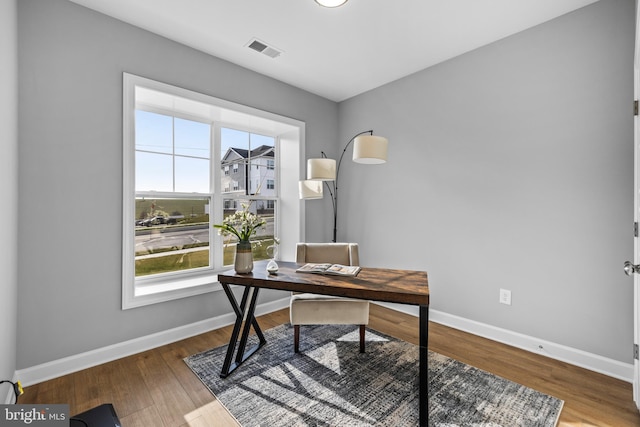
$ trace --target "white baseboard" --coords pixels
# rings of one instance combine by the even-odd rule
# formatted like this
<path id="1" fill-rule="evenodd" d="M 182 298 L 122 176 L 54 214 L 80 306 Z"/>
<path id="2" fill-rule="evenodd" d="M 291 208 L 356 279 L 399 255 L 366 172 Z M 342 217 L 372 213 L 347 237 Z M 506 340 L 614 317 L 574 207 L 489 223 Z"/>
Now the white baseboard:
<path id="1" fill-rule="evenodd" d="M 230 313 L 212 318 L 134 339 L 56 360 L 17 371 L 15 377 L 19 379 L 24 387 L 64 375 L 158 347 L 235 323 L 235 315 Z M 260 315 L 276 311 L 289 306 L 289 296 L 282 299 L 263 304 L 259 304 L 256 308 L 256 314 Z"/>
<path id="2" fill-rule="evenodd" d="M 16 371 L 13 381 L 20 380 L 24 387 L 94 366 L 174 342 L 232 324 L 235 320 L 235 314 L 224 315 L 165 331 L 97 349 Z M 528 336 L 511 331 L 430 309 L 429 320 L 486 338 L 594 371 L 631 383 L 633 379 L 633 364 L 628 364 L 573 348 Z M 261 315 L 288 307 L 289 297 L 256 306 L 256 314 Z M 417 307 L 398 304 L 378 303 L 380 305 L 418 317 Z M 10 394 L 6 399 L 13 399 Z"/>
<path id="3" fill-rule="evenodd" d="M 633 364 L 629 364 L 559 344 L 467 319 L 435 310 L 429 309 L 429 320 L 447 326 L 518 348 L 534 353 L 539 354 L 615 378 L 631 383 L 633 382 L 634 368 Z M 383 303 L 377 303 L 380 305 L 418 317 L 418 307 L 397 304 Z"/>

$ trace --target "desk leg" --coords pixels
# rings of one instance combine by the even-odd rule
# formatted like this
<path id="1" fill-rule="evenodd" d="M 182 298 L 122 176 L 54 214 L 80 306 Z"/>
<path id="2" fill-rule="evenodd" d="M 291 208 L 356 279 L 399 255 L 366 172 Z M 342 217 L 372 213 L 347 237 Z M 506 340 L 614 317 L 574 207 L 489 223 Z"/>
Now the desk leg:
<path id="1" fill-rule="evenodd" d="M 428 427 L 429 423 L 429 400 L 428 389 L 429 385 L 428 376 L 428 306 L 419 306 L 419 340 L 420 344 L 419 351 L 419 424 L 422 427 Z"/>
<path id="2" fill-rule="evenodd" d="M 264 336 L 254 315 L 258 294 L 259 288 L 246 286 L 243 295 L 240 306 L 227 283 L 221 283 L 223 288 L 236 315 L 236 319 L 221 372 L 221 378 L 225 378 L 229 375 L 254 353 L 266 343 Z M 250 329 L 252 325 L 259 339 L 259 343 L 251 348 L 245 353 L 245 349 Z M 242 336 L 238 348 L 235 362 L 232 364 L 233 358 L 243 322 L 244 326 L 242 332 Z"/>

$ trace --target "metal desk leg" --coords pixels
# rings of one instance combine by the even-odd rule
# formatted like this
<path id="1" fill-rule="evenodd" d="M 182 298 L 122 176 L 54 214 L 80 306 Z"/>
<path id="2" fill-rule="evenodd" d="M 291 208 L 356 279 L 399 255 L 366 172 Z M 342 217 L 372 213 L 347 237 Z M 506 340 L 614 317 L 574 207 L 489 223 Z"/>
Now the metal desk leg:
<path id="1" fill-rule="evenodd" d="M 237 317 L 245 318 L 243 311 L 238 305 L 234 295 L 231 291 L 228 284 L 222 284 L 224 290 L 232 306 Z M 266 339 L 265 339 L 260 327 L 255 317 L 252 317 L 252 324 L 257 335 L 261 342 L 266 343 Z M 243 294 L 243 298 L 247 293 L 247 288 L 245 288 L 245 293 Z M 250 312 L 254 313 L 256 307 Z M 257 300 L 257 294 L 256 296 L 256 302 Z"/>
<path id="2" fill-rule="evenodd" d="M 245 314 L 243 319 L 245 326 L 243 330 L 237 352 L 236 361 L 237 364 L 241 364 L 245 359 L 244 354 L 250 330 L 251 326 L 254 322 L 257 324 L 254 315 L 258 294 L 259 288 L 249 288 L 249 307 Z M 250 349 L 250 355 L 248 352 L 247 357 L 249 357 L 257 348 L 253 349 Z M 262 338 L 259 347 L 264 343 Z"/>
<path id="3" fill-rule="evenodd" d="M 236 319 L 221 372 L 221 378 L 225 378 L 229 375 L 236 369 L 254 353 L 266 343 L 264 336 L 254 315 L 258 294 L 259 288 L 246 286 L 243 295 L 240 305 L 238 307 L 237 301 L 228 284 L 221 283 L 236 315 Z M 250 329 L 252 325 L 259 339 L 259 343 L 251 348 L 245 353 L 245 349 Z M 232 365 L 233 356 L 236 350 L 236 346 L 243 322 L 244 326 L 240 343 L 237 350 L 236 360 Z"/>
<path id="4" fill-rule="evenodd" d="M 420 344 L 419 351 L 419 423 L 420 427 L 428 427 L 429 423 L 429 400 L 428 389 L 429 385 L 428 376 L 428 306 L 419 306 L 419 340 Z"/>

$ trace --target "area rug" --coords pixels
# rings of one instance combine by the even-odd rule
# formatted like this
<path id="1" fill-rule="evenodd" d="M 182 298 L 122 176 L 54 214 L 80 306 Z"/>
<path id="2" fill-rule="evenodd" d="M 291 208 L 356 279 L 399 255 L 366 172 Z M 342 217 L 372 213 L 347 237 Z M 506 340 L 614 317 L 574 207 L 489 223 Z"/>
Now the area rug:
<path id="1" fill-rule="evenodd" d="M 359 353 L 359 336 L 357 326 L 302 326 L 300 354 L 293 353 L 293 329 L 288 323 L 263 332 L 268 343 L 226 379 L 221 379 L 219 374 L 226 353 L 227 345 L 184 358 L 189 367 L 244 427 L 307 426 L 418 426 L 418 347 L 370 329 L 366 330 L 366 354 Z M 444 356 L 429 351 L 429 400 L 430 425 L 440 427 L 464 426 L 485 427 L 553 427 L 557 423 L 563 401 Z"/>

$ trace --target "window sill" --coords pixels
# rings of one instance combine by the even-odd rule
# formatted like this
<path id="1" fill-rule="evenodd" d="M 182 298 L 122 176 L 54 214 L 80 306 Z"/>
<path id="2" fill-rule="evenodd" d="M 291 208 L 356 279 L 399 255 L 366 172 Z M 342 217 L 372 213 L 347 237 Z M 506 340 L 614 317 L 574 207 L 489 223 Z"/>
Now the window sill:
<path id="1" fill-rule="evenodd" d="M 206 273 L 208 274 L 199 275 L 186 278 L 175 278 L 148 283 L 136 284 L 133 290 L 133 295 L 128 296 L 124 295 L 122 307 L 124 310 L 159 303 L 221 290 L 222 288 L 217 279 L 217 273 Z"/>

